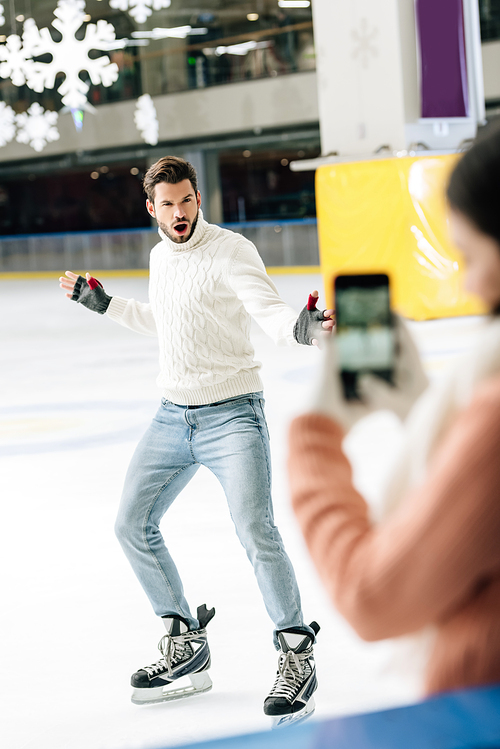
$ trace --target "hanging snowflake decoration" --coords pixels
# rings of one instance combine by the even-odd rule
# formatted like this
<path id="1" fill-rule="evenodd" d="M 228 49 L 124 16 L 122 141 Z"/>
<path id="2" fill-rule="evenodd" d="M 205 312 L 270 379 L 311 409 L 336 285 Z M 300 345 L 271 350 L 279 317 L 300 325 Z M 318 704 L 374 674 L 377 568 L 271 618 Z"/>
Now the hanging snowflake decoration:
<path id="1" fill-rule="evenodd" d="M 6 45 L 0 48 L 0 60 L 4 61 L 0 67 L 0 76 L 11 78 L 15 85 L 21 85 L 25 82 L 29 87 L 38 92 L 54 87 L 57 73 L 64 73 L 64 79 L 58 90 L 62 97 L 63 104 L 71 109 L 83 109 L 87 107 L 87 93 L 90 85 L 80 79 L 79 72 L 87 71 L 93 85 L 101 84 L 107 87 L 117 80 L 119 73 L 118 66 L 105 55 L 95 59 L 88 57 L 91 50 L 105 51 L 115 39 L 115 31 L 113 26 L 105 20 L 100 20 L 95 24 L 87 24 L 84 39 L 77 39 L 75 35 L 85 21 L 85 0 L 59 0 L 54 13 L 56 17 L 52 24 L 63 37 L 57 42 L 53 40 L 48 28 L 38 29 L 34 21 L 25 22 L 22 47 L 19 37 L 15 36 L 9 45 L 10 36 Z M 48 63 L 36 61 L 30 58 L 42 56 L 46 54 L 52 55 L 52 60 Z"/>
<path id="2" fill-rule="evenodd" d="M 110 0 L 110 6 L 115 9 L 126 11 L 134 18 L 137 23 L 143 24 L 152 13 L 154 9 L 156 11 L 170 7 L 171 3 L 171 0 Z"/>
<path id="3" fill-rule="evenodd" d="M 158 141 L 159 125 L 157 117 L 157 113 L 152 99 L 149 94 L 144 94 L 137 100 L 134 120 L 137 128 L 146 142 L 152 145 L 156 145 Z"/>
<path id="4" fill-rule="evenodd" d="M 4 7 L 2 3 L 0 3 L 0 26 L 3 26 L 5 23 Z"/>
<path id="5" fill-rule="evenodd" d="M 115 82 L 119 74 L 118 66 L 105 55 L 95 59 L 89 57 L 89 51 L 106 49 L 115 39 L 114 26 L 102 19 L 95 24 L 87 24 L 84 39 L 77 39 L 75 34 L 85 21 L 85 0 L 59 0 L 54 13 L 56 17 L 52 24 L 60 33 L 62 37 L 61 42 L 54 42 L 47 27 L 38 32 L 38 39 L 33 48 L 34 57 L 49 53 L 53 58 L 50 63 L 36 63 L 37 73 L 41 74 L 44 88 L 53 88 L 57 72 L 65 73 L 65 78 L 58 90 L 62 97 L 63 104 L 71 109 L 82 109 L 86 107 L 89 85 L 80 79 L 79 73 L 86 70 L 93 85 L 101 84 L 106 87 Z M 34 89 L 40 91 L 41 81 L 33 79 L 35 84 Z"/>
<path id="6" fill-rule="evenodd" d="M 4 102 L 0 100 L 0 147 L 4 146 L 11 141 L 12 141 L 15 135 L 15 122 L 16 116 L 14 110 Z"/>
<path id="7" fill-rule="evenodd" d="M 33 44 L 36 40 L 38 30 L 33 19 L 27 19 L 23 28 L 23 37 L 13 34 L 9 35 L 5 44 L 0 45 L 0 78 L 10 78 L 15 86 L 27 85 L 31 88 L 35 88 L 32 84 L 37 75 L 36 64 L 32 58 Z"/>
<path id="8" fill-rule="evenodd" d="M 44 110 L 40 104 L 36 102 L 31 105 L 27 111 L 16 116 L 18 131 L 16 138 L 17 142 L 28 144 L 36 151 L 39 152 L 50 142 L 58 140 L 60 136 L 56 126 L 58 116 L 58 112 Z"/>

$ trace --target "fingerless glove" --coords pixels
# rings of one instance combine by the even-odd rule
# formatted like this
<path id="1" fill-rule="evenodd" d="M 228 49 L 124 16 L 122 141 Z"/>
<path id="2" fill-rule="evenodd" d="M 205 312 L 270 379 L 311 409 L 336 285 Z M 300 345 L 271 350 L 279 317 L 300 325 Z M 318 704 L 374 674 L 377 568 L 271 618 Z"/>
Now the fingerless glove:
<path id="1" fill-rule="evenodd" d="M 317 297 L 310 296 L 307 304 L 300 313 L 294 326 L 293 333 L 295 339 L 299 344 L 306 345 L 312 345 L 312 340 L 317 338 L 318 333 L 321 329 L 321 324 L 325 319 L 323 311 L 316 309 Z"/>
<path id="2" fill-rule="evenodd" d="M 108 308 L 112 297 L 106 294 L 100 282 L 96 279 L 92 277 L 87 281 L 81 274 L 76 281 L 71 299 L 82 304 L 89 309 L 103 315 Z"/>

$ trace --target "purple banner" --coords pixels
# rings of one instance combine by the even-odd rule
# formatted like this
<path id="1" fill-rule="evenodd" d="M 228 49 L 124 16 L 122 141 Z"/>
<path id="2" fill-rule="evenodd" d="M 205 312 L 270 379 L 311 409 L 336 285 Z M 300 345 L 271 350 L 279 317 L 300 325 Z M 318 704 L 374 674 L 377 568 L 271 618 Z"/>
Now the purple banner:
<path id="1" fill-rule="evenodd" d="M 463 9 L 462 0 L 416 0 L 417 38 L 420 56 L 421 92 L 421 117 L 427 118 L 466 117 L 469 112 Z"/>

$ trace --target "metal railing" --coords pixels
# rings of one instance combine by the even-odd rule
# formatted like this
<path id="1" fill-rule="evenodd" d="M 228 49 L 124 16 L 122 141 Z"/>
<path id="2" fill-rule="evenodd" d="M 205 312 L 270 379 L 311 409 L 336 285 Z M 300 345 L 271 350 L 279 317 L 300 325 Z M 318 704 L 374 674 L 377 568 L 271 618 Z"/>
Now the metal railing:
<path id="1" fill-rule="evenodd" d="M 68 269 L 118 270 L 148 268 L 150 250 L 158 240 L 157 231 L 151 227 L 142 229 L 8 236 L 0 237 L 0 273 L 60 271 Z M 228 224 L 224 226 L 243 235 L 255 244 L 266 266 L 314 266 L 319 264 L 319 257 L 316 218 L 275 222 L 269 221 Z"/>

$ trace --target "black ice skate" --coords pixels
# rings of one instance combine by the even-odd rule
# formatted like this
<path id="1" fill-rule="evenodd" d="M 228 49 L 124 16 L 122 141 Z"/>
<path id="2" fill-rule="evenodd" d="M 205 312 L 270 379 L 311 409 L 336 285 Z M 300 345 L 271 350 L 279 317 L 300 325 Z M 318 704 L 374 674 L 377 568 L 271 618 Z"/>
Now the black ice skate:
<path id="1" fill-rule="evenodd" d="M 278 670 L 275 683 L 264 704 L 264 712 L 273 718 L 273 728 L 281 727 L 304 720 L 314 712 L 315 707 L 313 694 L 317 687 L 317 682 L 313 651 L 313 640 L 312 636 L 299 629 L 291 628 L 277 633 L 281 649 L 278 662 Z M 317 635 L 320 628 L 316 622 L 312 622 L 310 626 Z"/>
<path id="2" fill-rule="evenodd" d="M 163 655 L 157 662 L 138 671 L 131 676 L 131 683 L 133 690 L 131 701 L 136 704 L 148 704 L 179 699 L 208 691 L 213 687 L 208 671 L 211 662 L 205 627 L 215 614 L 215 609 L 207 610 L 204 604 L 197 609 L 197 615 L 200 625 L 198 630 L 190 631 L 186 622 L 181 616 L 162 617 L 168 632 L 161 639 L 157 647 Z M 191 684 L 171 686 L 178 680 L 188 677 Z"/>

